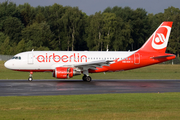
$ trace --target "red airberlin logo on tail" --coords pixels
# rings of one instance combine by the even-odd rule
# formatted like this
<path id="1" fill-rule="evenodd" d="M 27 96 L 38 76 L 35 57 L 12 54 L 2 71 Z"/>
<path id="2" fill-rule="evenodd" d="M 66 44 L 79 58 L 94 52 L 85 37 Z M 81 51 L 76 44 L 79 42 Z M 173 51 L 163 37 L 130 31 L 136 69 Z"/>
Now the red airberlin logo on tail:
<path id="1" fill-rule="evenodd" d="M 37 57 L 37 61 L 42 63 L 43 62 L 54 62 L 52 61 L 57 62 L 65 62 L 63 63 L 70 62 L 87 62 L 87 56 L 85 55 L 79 55 L 79 53 L 72 53 L 74 54 L 67 56 L 69 55 L 61 55 L 61 56 L 54 53 L 53 53 L 49 55 L 48 54 L 47 52 L 45 55 L 38 55 Z"/>
<path id="2" fill-rule="evenodd" d="M 166 47 L 168 42 L 168 40 L 170 33 L 171 27 L 167 26 L 162 26 L 154 33 L 152 43 L 152 47 L 155 49 L 162 49 Z"/>
<path id="3" fill-rule="evenodd" d="M 155 44 L 160 45 L 164 43 L 165 42 L 165 38 L 164 34 L 159 33 L 161 34 L 157 33 L 157 35 L 159 36 L 155 37 L 155 42 L 154 40 Z"/>

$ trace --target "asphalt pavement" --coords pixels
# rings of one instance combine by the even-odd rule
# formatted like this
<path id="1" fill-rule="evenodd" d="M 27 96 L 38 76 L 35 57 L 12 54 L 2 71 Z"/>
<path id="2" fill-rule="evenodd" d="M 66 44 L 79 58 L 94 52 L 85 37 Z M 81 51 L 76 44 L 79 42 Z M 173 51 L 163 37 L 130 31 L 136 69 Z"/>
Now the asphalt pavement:
<path id="1" fill-rule="evenodd" d="M 26 80 L 0 80 L 0 96 L 30 96 L 51 95 L 68 95 L 89 94 L 98 94 L 119 93 L 154 93 L 175 92 L 180 92 L 180 80 L 94 80 L 90 82 L 84 82 L 81 80 L 35 80 L 31 82 L 30 82 Z"/>

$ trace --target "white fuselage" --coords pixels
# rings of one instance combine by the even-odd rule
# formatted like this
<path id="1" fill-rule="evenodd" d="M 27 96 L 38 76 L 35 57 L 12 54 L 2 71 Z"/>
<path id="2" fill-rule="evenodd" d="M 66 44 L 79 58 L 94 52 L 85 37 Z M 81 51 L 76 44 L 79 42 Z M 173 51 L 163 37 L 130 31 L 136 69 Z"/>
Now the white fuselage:
<path id="1" fill-rule="evenodd" d="M 31 51 L 27 52 L 23 52 L 16 55 L 13 57 L 22 58 L 20 59 L 10 59 L 10 60 L 6 62 L 5 66 L 10 69 L 17 70 L 53 70 L 57 67 L 66 67 L 66 66 L 70 67 L 74 67 L 74 65 L 83 63 L 96 61 L 105 60 L 114 60 L 118 59 L 118 61 L 119 61 L 130 56 L 136 52 L 137 51 L 129 52 L 122 52 L 116 51 L 118 52 L 106 51 L 100 51 L 102 52 L 94 51 L 52 51 Z"/>

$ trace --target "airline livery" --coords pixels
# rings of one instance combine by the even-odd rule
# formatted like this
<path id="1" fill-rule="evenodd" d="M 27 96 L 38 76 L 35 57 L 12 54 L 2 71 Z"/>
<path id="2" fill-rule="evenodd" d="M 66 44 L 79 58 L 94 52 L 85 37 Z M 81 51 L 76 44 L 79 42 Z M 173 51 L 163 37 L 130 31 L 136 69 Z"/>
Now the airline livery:
<path id="1" fill-rule="evenodd" d="M 17 54 L 11 59 L 4 64 L 6 68 L 17 71 L 23 71 L 30 72 L 30 76 L 27 80 L 31 81 L 33 80 L 32 76 L 33 72 L 52 72 L 54 77 L 60 79 L 65 79 L 70 78 L 76 75 L 84 74 L 83 78 L 82 76 L 83 81 L 91 82 L 91 76 L 90 78 L 89 73 L 107 72 L 111 72 L 128 70 L 142 67 L 163 62 L 170 60 L 175 59 L 176 55 L 172 54 L 165 53 L 169 38 L 173 22 L 163 22 L 140 49 L 135 51 L 32 51 L 24 52 Z"/>

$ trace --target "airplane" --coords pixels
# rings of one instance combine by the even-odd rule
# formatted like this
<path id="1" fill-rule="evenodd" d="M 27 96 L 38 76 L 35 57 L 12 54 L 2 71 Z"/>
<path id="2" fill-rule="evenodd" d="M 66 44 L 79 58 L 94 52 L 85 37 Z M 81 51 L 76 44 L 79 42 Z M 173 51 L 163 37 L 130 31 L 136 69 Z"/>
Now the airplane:
<path id="1" fill-rule="evenodd" d="M 5 62 L 4 66 L 9 69 L 16 71 L 21 71 L 30 72 L 29 81 L 33 80 L 32 76 L 33 72 L 52 72 L 53 77 L 60 79 L 66 79 L 71 78 L 76 75 L 85 74 L 82 78 L 83 81 L 89 82 L 93 79 L 89 76 L 89 73 L 110 72 L 123 71 L 147 66 L 171 60 L 177 57 L 173 54 L 165 53 L 169 38 L 173 22 L 163 22 L 150 37 L 140 49 L 133 51 L 33 51 L 35 50 L 20 53 L 15 55 L 13 58 Z"/>

